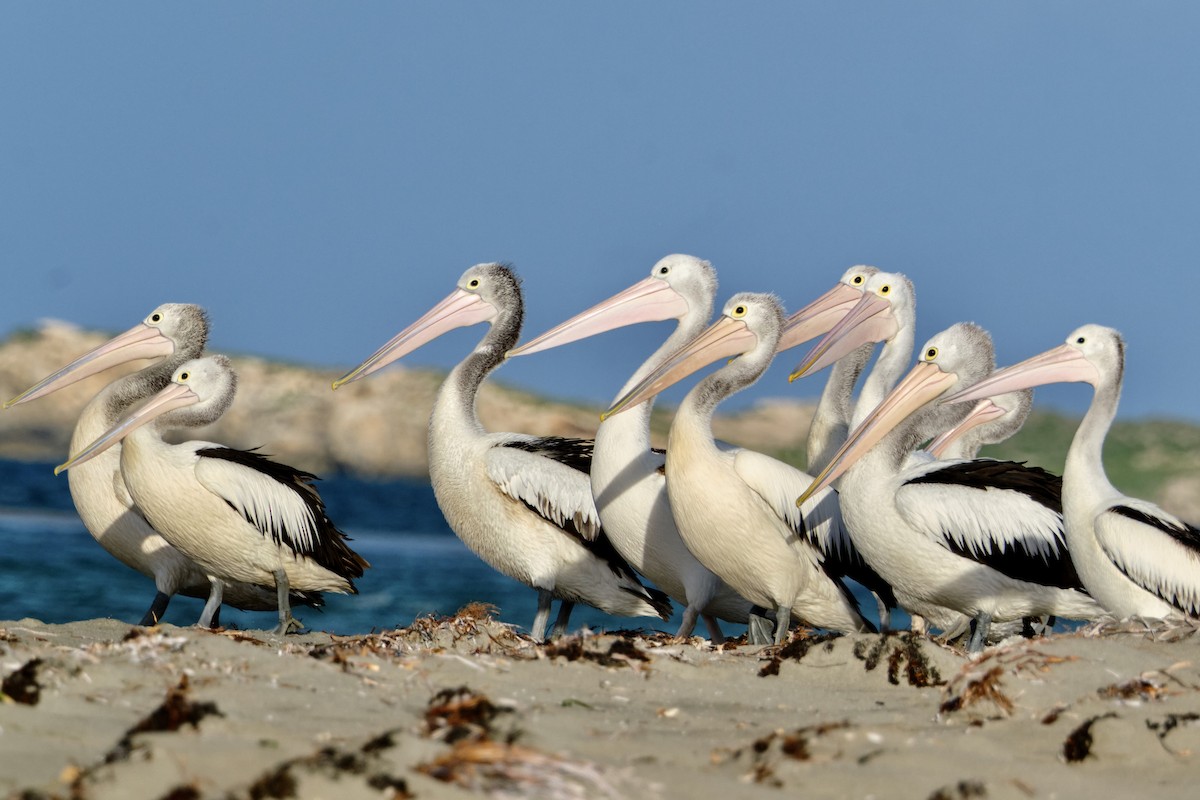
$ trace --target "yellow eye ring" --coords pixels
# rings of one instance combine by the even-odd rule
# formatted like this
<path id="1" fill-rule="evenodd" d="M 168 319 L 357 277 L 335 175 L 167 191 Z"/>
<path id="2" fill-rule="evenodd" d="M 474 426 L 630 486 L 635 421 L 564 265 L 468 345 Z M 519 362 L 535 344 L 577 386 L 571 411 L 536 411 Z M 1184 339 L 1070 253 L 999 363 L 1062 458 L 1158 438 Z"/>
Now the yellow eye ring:
<path id="1" fill-rule="evenodd" d="M 731 312 L 730 316 L 735 319 L 744 317 L 747 312 L 747 307 L 743 305 L 738 305 Z"/>
<path id="2" fill-rule="evenodd" d="M 936 359 L 939 351 L 936 347 L 928 347 L 924 354 L 924 360 L 928 361 L 932 361 Z"/>
<path id="3" fill-rule="evenodd" d="M 891 286 L 886 284 L 879 288 L 879 295 L 885 295 L 891 292 Z"/>
<path id="4" fill-rule="evenodd" d="M 480 283 L 479 279 L 471 279 L 468 283 L 468 288 L 474 289 L 479 287 Z"/>
<path id="5" fill-rule="evenodd" d="M 853 284 L 858 285 L 862 284 L 864 281 L 864 277 L 861 275 L 854 275 L 851 280 Z"/>

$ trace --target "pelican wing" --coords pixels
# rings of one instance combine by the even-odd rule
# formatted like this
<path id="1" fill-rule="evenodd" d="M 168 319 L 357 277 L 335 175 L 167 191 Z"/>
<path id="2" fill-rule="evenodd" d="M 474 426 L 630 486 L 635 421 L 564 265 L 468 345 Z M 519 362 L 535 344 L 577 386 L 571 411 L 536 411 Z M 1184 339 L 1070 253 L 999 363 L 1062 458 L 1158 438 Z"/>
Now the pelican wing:
<path id="1" fill-rule="evenodd" d="M 1164 512 L 1152 504 L 1126 497 L 1121 504 L 1108 508 L 1095 518 L 1096 538 L 1101 548 L 1117 567 L 1137 585 L 1190 615 L 1200 616 L 1200 530 Z"/>
<path id="2" fill-rule="evenodd" d="M 805 502 L 803 507 L 797 507 L 795 500 L 807 490 L 813 479 L 806 473 L 769 456 L 751 450 L 741 449 L 734 453 L 733 462 L 736 473 L 774 512 L 790 529 L 819 549 L 822 554 L 841 558 L 850 557 L 855 551 L 843 527 L 836 491 L 830 489 L 824 490 Z"/>
<path id="3" fill-rule="evenodd" d="M 265 536 L 301 555 L 312 558 L 320 565 L 346 578 L 360 577 L 368 564 L 345 544 L 347 538 L 326 515 L 324 504 L 312 483 L 318 479 L 314 475 L 274 461 L 263 454 L 196 442 L 197 461 L 194 473 L 201 484 L 222 499 Z"/>
<path id="4" fill-rule="evenodd" d="M 489 476 L 501 491 L 513 498 L 519 500 L 548 521 L 588 542 L 595 541 L 600 533 L 600 523 L 592 495 L 588 473 L 591 455 L 590 441 L 557 437 L 529 437 L 512 439 L 486 451 L 486 465 Z"/>
<path id="5" fill-rule="evenodd" d="M 913 527 L 956 554 L 981 562 L 1012 578 L 1066 588 L 1083 588 L 1066 549 L 1061 510 L 1061 478 L 1043 470 L 1014 462 L 978 459 L 963 461 L 938 461 L 913 467 L 904 473 L 896 497 L 897 509 Z"/>

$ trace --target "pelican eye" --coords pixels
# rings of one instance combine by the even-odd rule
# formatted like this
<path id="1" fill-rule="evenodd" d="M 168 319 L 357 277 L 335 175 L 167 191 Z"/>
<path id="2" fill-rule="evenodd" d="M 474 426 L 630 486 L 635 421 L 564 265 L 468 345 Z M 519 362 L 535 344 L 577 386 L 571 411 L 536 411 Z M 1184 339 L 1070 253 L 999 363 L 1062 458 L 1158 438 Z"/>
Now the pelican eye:
<path id="1" fill-rule="evenodd" d="M 190 377 L 190 373 L 186 372 L 181 372 L 179 378 L 180 381 L 187 381 Z"/>
<path id="2" fill-rule="evenodd" d="M 886 295 L 890 293 L 891 289 L 890 285 L 884 284 L 879 290 L 879 295 Z"/>
<path id="3" fill-rule="evenodd" d="M 670 270 L 669 266 L 662 266 L 658 271 L 660 275 L 665 275 L 669 274 Z"/>
<path id="4" fill-rule="evenodd" d="M 939 350 L 935 347 L 928 347 L 924 354 L 925 361 L 931 361 L 935 359 L 938 355 Z"/>
<path id="5" fill-rule="evenodd" d="M 852 277 L 851 282 L 855 285 L 860 285 L 864 282 L 864 278 L 861 274 L 857 274 Z"/>
<path id="6" fill-rule="evenodd" d="M 745 316 L 747 312 L 747 307 L 743 305 L 738 305 L 731 312 L 730 316 L 734 318 L 740 318 Z"/>
<path id="7" fill-rule="evenodd" d="M 480 285 L 480 280 L 476 278 L 469 280 L 467 286 L 470 289 L 477 289 Z"/>
<path id="8" fill-rule="evenodd" d="M 1081 336 L 1076 339 L 1076 343 L 1080 345 L 1084 344 L 1085 342 L 1085 337 Z"/>
<path id="9" fill-rule="evenodd" d="M 162 314 L 158 313 L 153 313 L 150 317 L 150 322 L 156 323 L 162 321 Z"/>

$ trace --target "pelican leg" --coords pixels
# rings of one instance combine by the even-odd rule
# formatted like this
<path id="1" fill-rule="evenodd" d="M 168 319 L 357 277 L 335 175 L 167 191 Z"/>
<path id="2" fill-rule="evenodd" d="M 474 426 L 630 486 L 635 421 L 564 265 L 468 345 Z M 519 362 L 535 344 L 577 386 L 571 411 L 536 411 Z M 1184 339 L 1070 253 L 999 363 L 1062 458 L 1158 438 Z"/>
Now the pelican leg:
<path id="1" fill-rule="evenodd" d="M 209 576 L 210 584 L 210 593 L 197 623 L 197 627 L 212 629 L 217 625 L 214 621 L 218 614 L 222 602 L 224 585 L 221 580 L 213 576 Z"/>
<path id="2" fill-rule="evenodd" d="M 764 645 L 772 643 L 774 622 L 767 616 L 768 611 L 755 605 L 748 615 L 747 642 L 751 645 Z"/>
<path id="3" fill-rule="evenodd" d="M 709 632 L 711 641 L 715 644 L 725 643 L 726 637 L 723 633 L 716 617 L 710 614 L 703 614 L 702 618 Z"/>
<path id="4" fill-rule="evenodd" d="M 538 605 L 531 631 L 531 637 L 534 641 L 541 642 L 545 640 L 545 632 L 549 617 L 552 598 L 551 594 L 548 590 L 542 589 L 538 589 Z"/>
<path id="5" fill-rule="evenodd" d="M 982 612 L 971 620 L 971 633 L 967 649 L 968 653 L 979 653 L 984 649 L 990 629 L 992 618 L 991 614 Z"/>
<path id="6" fill-rule="evenodd" d="M 574 606 L 574 601 L 563 600 L 560 605 L 559 611 L 550 635 L 550 639 L 555 639 L 564 635 L 567 631 L 569 618 Z"/>
<path id="7" fill-rule="evenodd" d="M 774 636 L 774 644 L 781 644 L 787 639 L 790 626 L 790 617 L 791 611 L 790 607 L 781 605 L 776 612 L 776 624 Z"/>
<path id="8" fill-rule="evenodd" d="M 170 600 L 170 595 L 160 590 L 156 592 L 154 599 L 150 607 L 138 625 L 145 627 L 153 626 L 157 625 L 166 611 Z"/>
<path id="9" fill-rule="evenodd" d="M 290 608 L 290 586 L 286 573 L 281 569 L 273 572 L 276 584 L 279 615 L 279 625 L 271 632 L 276 635 L 284 636 L 293 631 L 299 631 L 302 627 L 302 623 L 292 616 Z"/>
<path id="10" fill-rule="evenodd" d="M 697 619 L 699 615 L 699 609 L 689 605 L 683 611 L 680 625 L 674 637 L 676 640 L 681 641 L 688 639 L 693 633 Z"/>

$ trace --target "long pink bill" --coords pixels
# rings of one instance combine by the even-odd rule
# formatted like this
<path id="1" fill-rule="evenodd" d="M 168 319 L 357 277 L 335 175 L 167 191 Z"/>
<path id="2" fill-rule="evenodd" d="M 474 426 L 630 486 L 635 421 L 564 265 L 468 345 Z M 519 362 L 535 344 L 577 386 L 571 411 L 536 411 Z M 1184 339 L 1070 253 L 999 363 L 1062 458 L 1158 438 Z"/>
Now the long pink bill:
<path id="1" fill-rule="evenodd" d="M 851 311 L 863 296 L 862 290 L 840 282 L 816 300 L 788 317 L 785 324 L 776 353 L 783 352 L 827 333 Z"/>
<path id="2" fill-rule="evenodd" d="M 476 294 L 461 289 L 457 289 L 416 321 L 391 339 L 355 369 L 333 382 L 332 388 L 336 390 L 343 385 L 357 380 L 375 372 L 451 330 L 492 320 L 497 313 L 495 307 Z"/>
<path id="3" fill-rule="evenodd" d="M 4 404 L 6 408 L 37 399 L 103 371 L 118 365 L 143 359 L 161 358 L 173 354 L 175 344 L 155 327 L 141 323 L 78 358 Z"/>
<path id="4" fill-rule="evenodd" d="M 1047 384 L 1067 382 L 1085 382 L 1094 385 L 1100 380 L 1096 369 L 1077 348 L 1064 344 L 1008 367 L 999 370 L 973 385 L 944 399 L 942 403 L 959 403 L 972 401 Z"/>
<path id="5" fill-rule="evenodd" d="M 143 405 L 125 415 L 109 430 L 83 449 L 55 468 L 55 475 L 86 462 L 108 449 L 133 432 L 161 415 L 173 410 L 191 405 L 199 401 L 199 397 L 188 387 L 177 383 L 171 383 L 152 397 Z"/>
<path id="6" fill-rule="evenodd" d="M 747 352 L 757 344 L 757 337 L 742 321 L 723 316 L 711 326 L 686 345 L 666 362 L 618 400 L 600 416 L 603 420 L 645 401 L 702 368 L 723 358 L 731 358 Z"/>
<path id="7" fill-rule="evenodd" d="M 849 436 L 830 462 L 797 501 L 798 507 L 819 491 L 830 485 L 901 422 L 914 412 L 938 397 L 957 381 L 957 375 L 943 371 L 933 363 L 919 362 L 893 390 Z"/>
<path id="8" fill-rule="evenodd" d="M 814 373 L 832 364 L 864 343 L 885 341 L 896 334 L 898 327 L 891 310 L 891 304 L 874 293 L 861 293 L 857 304 L 845 314 L 806 355 L 800 364 L 789 376 L 789 381 Z"/>
<path id="9" fill-rule="evenodd" d="M 682 318 L 690 310 L 686 299 L 665 281 L 653 276 L 644 279 L 507 353 L 508 357 L 532 354 L 632 324 Z"/>
<path id="10" fill-rule="evenodd" d="M 965 419 L 957 425 L 934 438 L 925 449 L 936 458 L 940 459 L 952 444 L 959 440 L 968 432 L 984 424 L 994 421 L 1003 417 L 1006 411 L 998 406 L 988 397 L 977 402 Z"/>

